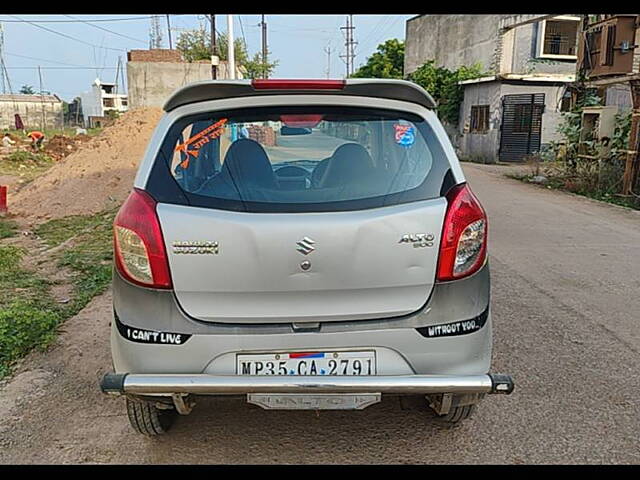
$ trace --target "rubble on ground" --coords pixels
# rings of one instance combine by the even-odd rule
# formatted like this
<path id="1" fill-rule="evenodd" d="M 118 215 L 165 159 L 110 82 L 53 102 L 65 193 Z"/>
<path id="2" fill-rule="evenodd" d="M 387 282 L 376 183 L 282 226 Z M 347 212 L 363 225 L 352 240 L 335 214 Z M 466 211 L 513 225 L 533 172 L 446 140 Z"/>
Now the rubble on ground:
<path id="1" fill-rule="evenodd" d="M 63 135 L 54 135 L 52 138 L 45 142 L 42 152 L 56 161 L 58 161 L 74 152 L 78 151 L 81 145 L 92 139 L 87 135 L 78 135 L 71 137 Z"/>
<path id="2" fill-rule="evenodd" d="M 87 140 L 81 140 L 76 150 L 60 160 L 44 174 L 8 198 L 10 211 L 24 217 L 30 223 L 39 223 L 55 218 L 60 218 L 70 215 L 82 215 L 93 214 L 120 205 L 131 191 L 138 165 L 143 156 L 154 129 L 161 117 L 163 111 L 159 108 L 142 108 L 131 110 L 124 114 L 98 135 Z M 64 140 L 56 140 L 54 145 L 61 145 L 64 150 L 70 145 Z M 54 136 L 49 143 L 55 142 Z"/>

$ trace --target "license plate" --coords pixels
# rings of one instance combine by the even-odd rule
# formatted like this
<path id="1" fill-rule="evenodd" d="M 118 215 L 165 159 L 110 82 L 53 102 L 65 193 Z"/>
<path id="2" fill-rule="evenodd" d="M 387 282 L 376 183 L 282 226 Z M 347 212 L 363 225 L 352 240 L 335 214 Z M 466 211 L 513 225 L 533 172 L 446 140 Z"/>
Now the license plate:
<path id="1" fill-rule="evenodd" d="M 381 401 L 381 393 L 373 394 L 248 394 L 247 397 L 248 402 L 259 406 L 264 409 L 271 410 L 361 410 L 369 406 Z"/>
<path id="2" fill-rule="evenodd" d="M 375 351 L 350 351 L 346 352 L 301 352 L 237 355 L 237 375 L 288 375 L 292 376 L 305 375 L 345 376 L 376 375 Z"/>

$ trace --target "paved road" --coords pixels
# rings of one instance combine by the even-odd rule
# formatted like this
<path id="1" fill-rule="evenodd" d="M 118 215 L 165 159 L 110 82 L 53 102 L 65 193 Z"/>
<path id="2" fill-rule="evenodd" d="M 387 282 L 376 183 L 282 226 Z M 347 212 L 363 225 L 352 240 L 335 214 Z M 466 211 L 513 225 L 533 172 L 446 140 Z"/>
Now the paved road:
<path id="1" fill-rule="evenodd" d="M 237 400 L 206 400 L 188 417 L 180 418 L 170 435 L 156 439 L 141 438 L 129 429 L 121 400 L 104 397 L 97 391 L 97 379 L 109 366 L 107 325 L 110 313 L 109 293 L 94 300 L 88 308 L 68 323 L 52 352 L 32 354 L 24 363 L 18 376 L 0 391 L 0 463 L 34 462 L 251 463 L 640 463 L 640 408 L 637 397 L 640 384 L 640 214 L 506 179 L 481 166 L 464 165 L 471 184 L 489 212 L 495 337 L 494 370 L 513 373 L 517 387 L 512 396 L 488 396 L 472 421 L 452 430 L 442 430 L 431 422 L 430 415 L 393 398 L 360 412 L 266 412 Z"/>

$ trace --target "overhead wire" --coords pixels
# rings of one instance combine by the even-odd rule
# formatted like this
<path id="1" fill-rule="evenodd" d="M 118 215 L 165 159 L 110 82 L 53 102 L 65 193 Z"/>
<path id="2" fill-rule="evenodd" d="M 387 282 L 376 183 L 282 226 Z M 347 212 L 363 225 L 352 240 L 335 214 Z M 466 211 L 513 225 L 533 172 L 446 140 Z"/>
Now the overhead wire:
<path id="1" fill-rule="evenodd" d="M 394 21 L 390 23 L 381 29 L 378 35 L 369 38 L 374 42 L 369 41 L 366 45 L 367 48 L 375 44 L 381 40 L 379 39 L 385 38 L 393 29 L 398 22 L 398 21 L 402 19 L 401 17 L 397 17 Z M 364 41 L 361 45 L 361 51 L 366 51 Z M 365 57 L 365 59 L 369 57 Z"/>
<path id="2" fill-rule="evenodd" d="M 96 66 L 40 66 L 41 69 L 58 70 L 56 69 L 63 70 L 86 69 L 115 69 L 118 67 Z M 9 69 L 38 69 L 38 66 L 11 66 L 5 68 Z"/>
<path id="3" fill-rule="evenodd" d="M 82 23 L 87 24 L 95 28 L 121 37 L 141 43 L 146 44 L 147 42 L 127 35 L 104 28 L 98 25 L 94 25 L 90 22 L 79 19 L 76 19 L 78 21 Z M 65 14 L 66 17 L 74 19 L 74 17 Z"/>
<path id="4" fill-rule="evenodd" d="M 124 50 L 122 49 L 117 49 L 109 47 L 101 47 L 65 34 L 56 31 L 29 21 L 25 21 L 25 22 L 34 26 L 41 29 L 45 30 L 49 32 L 75 41 L 89 46 L 111 50 L 121 52 Z M 23 20 L 18 17 L 11 15 L 9 16 Z"/>
<path id="5" fill-rule="evenodd" d="M 240 15 L 238 15 L 239 22 L 242 36 L 245 48 L 249 49 L 248 48 L 248 47 L 245 36 L 243 26 L 242 19 Z"/>
<path id="6" fill-rule="evenodd" d="M 18 20 L 10 20 L 0 19 L 0 21 L 10 23 L 28 23 L 31 21 L 35 23 L 77 23 L 77 20 L 26 20 L 22 19 Z M 84 21 L 94 23 L 101 22 L 131 21 L 134 20 L 144 20 L 152 18 L 152 16 L 144 16 L 142 17 L 116 18 L 106 19 L 88 19 Z"/>
<path id="7" fill-rule="evenodd" d="M 54 60 L 40 58 L 11 53 L 5 51 L 4 54 L 17 57 L 41 61 L 63 65 L 72 66 L 78 66 L 80 65 L 56 61 Z"/>
<path id="8" fill-rule="evenodd" d="M 382 17 L 369 32 L 366 37 L 362 40 L 361 45 L 367 45 L 369 41 L 373 38 L 374 38 L 374 35 L 383 24 L 384 22 L 389 20 L 389 16 L 382 16 Z"/>

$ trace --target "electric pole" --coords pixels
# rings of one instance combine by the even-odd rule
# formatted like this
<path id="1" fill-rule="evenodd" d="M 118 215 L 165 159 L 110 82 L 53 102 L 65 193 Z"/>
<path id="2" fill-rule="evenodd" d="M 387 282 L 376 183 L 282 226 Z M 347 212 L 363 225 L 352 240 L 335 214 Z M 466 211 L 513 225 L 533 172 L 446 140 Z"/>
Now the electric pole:
<path id="1" fill-rule="evenodd" d="M 121 57 L 118 57 L 118 61 L 116 70 L 115 79 L 115 93 L 117 96 L 118 90 L 118 78 L 120 69 L 121 61 Z"/>
<path id="2" fill-rule="evenodd" d="M 351 74 L 353 74 L 355 69 L 354 64 L 355 56 L 355 52 L 354 48 L 357 43 L 355 39 L 354 33 L 355 29 L 353 22 L 353 15 L 349 15 L 350 19 L 350 25 L 351 33 L 350 37 L 351 43 L 350 41 L 351 52 L 350 56 L 351 64 Z"/>
<path id="3" fill-rule="evenodd" d="M 264 15 L 262 15 L 261 27 L 262 31 L 262 53 L 263 73 L 262 77 L 265 79 L 268 77 L 267 72 L 267 28 L 266 24 L 264 20 Z"/>
<path id="4" fill-rule="evenodd" d="M 2 23 L 0 23 L 0 74 L 2 78 L 2 93 L 4 94 L 6 93 L 5 74 L 3 53 L 4 55 L 4 35 L 3 30 Z"/>
<path id="5" fill-rule="evenodd" d="M 41 105 L 42 113 L 41 126 L 41 130 L 44 130 L 46 123 L 45 113 L 44 98 L 41 70 L 40 66 L 38 66 L 39 82 L 40 87 Z"/>
<path id="6" fill-rule="evenodd" d="M 235 76 L 234 37 L 233 32 L 233 15 L 227 15 L 228 44 L 228 60 L 229 78 L 233 80 Z"/>
<path id="7" fill-rule="evenodd" d="M 211 32 L 210 44 L 211 56 L 211 67 L 212 79 L 215 80 L 217 79 L 217 73 L 218 57 L 216 51 L 216 39 L 215 18 L 215 14 L 210 14 Z"/>
<path id="8" fill-rule="evenodd" d="M 344 27 L 340 27 L 340 29 L 345 31 L 345 54 L 340 56 L 340 58 L 344 59 L 346 66 L 346 77 L 348 78 L 353 72 L 354 46 L 357 42 L 354 41 L 353 31 L 356 27 L 353 27 L 353 15 L 348 15 L 346 18 L 347 25 Z"/>
<path id="9" fill-rule="evenodd" d="M 159 19 L 157 15 L 153 15 L 151 19 L 150 32 L 150 49 L 157 49 L 162 48 L 162 36 Z"/>
<path id="10" fill-rule="evenodd" d="M 169 44 L 169 48 L 172 49 L 172 41 L 170 23 L 170 18 L 169 14 L 166 14 L 167 25 Z"/>
<path id="11" fill-rule="evenodd" d="M 326 74 L 328 80 L 330 78 L 331 58 L 332 49 L 328 46 L 323 49 L 326 54 L 327 52 L 327 65 Z"/>

